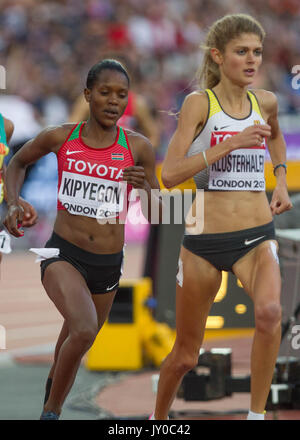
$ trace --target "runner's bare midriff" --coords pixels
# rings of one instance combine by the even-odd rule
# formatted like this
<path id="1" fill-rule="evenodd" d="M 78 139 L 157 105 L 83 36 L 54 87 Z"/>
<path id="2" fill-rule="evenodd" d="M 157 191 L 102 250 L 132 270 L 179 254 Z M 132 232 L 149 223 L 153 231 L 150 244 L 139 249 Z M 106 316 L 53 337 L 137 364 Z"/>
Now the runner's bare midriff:
<path id="1" fill-rule="evenodd" d="M 204 193 L 204 224 L 202 220 L 203 212 L 201 201 L 201 193 L 194 199 L 192 210 L 193 216 L 197 215 L 197 222 L 199 227 L 194 228 L 194 232 L 190 232 L 195 234 L 204 233 L 218 233 L 229 232 L 256 227 L 271 222 L 272 218 L 268 200 L 265 192 L 235 191 L 209 191 Z"/>
<path id="2" fill-rule="evenodd" d="M 110 254 L 119 252 L 122 250 L 124 243 L 124 224 L 118 224 L 119 220 L 115 220 L 116 224 L 112 224 L 108 223 L 104 224 L 99 224 L 96 219 L 82 216 L 77 216 L 61 210 L 62 211 L 58 211 L 53 231 L 66 240 L 83 249 L 91 253 L 104 254 Z"/>

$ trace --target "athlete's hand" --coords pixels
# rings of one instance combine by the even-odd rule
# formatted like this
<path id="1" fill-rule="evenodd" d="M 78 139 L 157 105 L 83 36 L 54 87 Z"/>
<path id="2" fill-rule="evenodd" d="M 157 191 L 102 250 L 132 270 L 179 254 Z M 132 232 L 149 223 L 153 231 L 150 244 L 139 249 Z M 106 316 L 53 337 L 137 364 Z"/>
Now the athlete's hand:
<path id="1" fill-rule="evenodd" d="M 135 188 L 145 188 L 146 183 L 144 167 L 142 166 L 132 166 L 125 168 L 123 171 L 123 180 L 130 184 Z"/>
<path id="2" fill-rule="evenodd" d="M 263 125 L 257 124 L 258 125 L 253 125 L 246 128 L 242 131 L 234 136 L 230 139 L 232 146 L 232 150 L 243 148 L 247 148 L 256 146 L 260 146 L 263 142 L 265 138 L 271 137 L 271 127 L 267 124 Z"/>
<path id="3" fill-rule="evenodd" d="M 36 224 L 38 217 L 38 215 L 36 211 L 33 206 L 21 197 L 19 197 L 19 204 L 23 209 L 24 213 L 22 223 L 22 227 L 31 227 Z"/>
<path id="4" fill-rule="evenodd" d="M 278 215 L 286 211 L 290 210 L 293 206 L 288 194 L 287 187 L 282 185 L 280 186 L 276 186 L 276 187 L 273 192 L 272 199 L 270 205 L 271 211 L 273 216 Z"/>
<path id="5" fill-rule="evenodd" d="M 4 225 L 7 229 L 9 233 L 16 237 L 23 237 L 24 233 L 20 228 L 22 224 L 24 216 L 24 210 L 20 204 L 12 204 L 8 206 L 8 210 L 5 219 L 3 223 Z"/>

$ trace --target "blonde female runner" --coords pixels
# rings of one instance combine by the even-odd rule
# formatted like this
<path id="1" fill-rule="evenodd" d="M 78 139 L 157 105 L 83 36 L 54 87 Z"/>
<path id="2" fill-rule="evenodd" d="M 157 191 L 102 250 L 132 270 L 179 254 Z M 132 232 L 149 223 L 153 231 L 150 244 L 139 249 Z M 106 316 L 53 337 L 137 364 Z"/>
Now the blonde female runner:
<path id="1" fill-rule="evenodd" d="M 286 185 L 286 147 L 277 119 L 278 106 L 276 97 L 273 93 L 263 90 L 248 90 L 254 79 L 262 62 L 263 43 L 265 32 L 259 23 L 249 15 L 237 14 L 223 17 L 212 25 L 207 36 L 204 60 L 198 78 L 204 81 L 205 90 L 194 92 L 187 96 L 181 109 L 177 128 L 171 140 L 162 170 L 162 178 L 165 185 L 171 187 L 193 176 L 198 189 L 204 190 L 204 230 L 199 229 L 200 217 L 193 226 L 186 227 L 179 258 L 176 299 L 176 340 L 173 348 L 161 367 L 155 412 L 151 419 L 166 419 L 170 408 L 184 374 L 196 366 L 204 334 L 207 317 L 220 286 L 223 271 L 233 271 L 253 301 L 255 314 L 255 331 L 251 355 L 251 401 L 248 419 L 264 419 L 264 411 L 280 343 L 281 329 L 281 314 L 280 295 L 281 283 L 273 221 L 273 216 L 292 208 Z M 266 146 L 269 150 L 277 182 L 270 205 L 265 192 L 264 165 Z"/>

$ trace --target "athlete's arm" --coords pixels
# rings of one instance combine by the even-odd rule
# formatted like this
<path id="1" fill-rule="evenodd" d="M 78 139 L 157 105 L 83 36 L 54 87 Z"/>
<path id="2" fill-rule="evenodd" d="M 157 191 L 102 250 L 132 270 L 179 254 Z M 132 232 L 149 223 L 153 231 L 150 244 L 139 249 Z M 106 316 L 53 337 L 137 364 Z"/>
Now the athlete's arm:
<path id="1" fill-rule="evenodd" d="M 9 163 L 6 172 L 6 194 L 8 209 L 4 224 L 10 233 L 18 238 L 24 234 L 20 231 L 17 225 L 24 223 L 24 210 L 19 200 L 19 195 L 23 184 L 27 166 L 35 162 L 42 157 L 51 152 L 56 152 L 65 139 L 67 133 L 66 126 L 62 126 L 58 127 L 51 127 L 44 130 L 35 138 L 27 142 L 13 157 Z"/>
<path id="2" fill-rule="evenodd" d="M 168 150 L 163 164 L 162 173 L 162 181 L 167 188 L 174 186 L 192 177 L 207 166 L 202 152 L 186 158 L 186 154 L 192 142 L 203 126 L 207 117 L 208 111 L 208 100 L 205 93 L 194 92 L 186 97 L 182 106 L 179 117 L 177 128 L 169 144 Z M 262 137 L 271 135 L 269 126 L 261 126 L 255 125 L 248 127 L 240 133 L 220 143 L 212 148 L 206 149 L 206 157 L 208 165 L 212 164 L 236 149 L 250 147 L 259 142 Z"/>
<path id="3" fill-rule="evenodd" d="M 198 154 L 188 158 L 185 156 L 195 136 L 204 123 L 208 110 L 208 99 L 204 93 L 192 93 L 185 98 L 179 116 L 177 127 L 173 135 L 169 144 L 166 156 L 163 163 L 162 172 L 162 181 L 167 188 L 171 187 L 186 180 L 194 175 L 206 166 L 202 154 Z"/>
<path id="4" fill-rule="evenodd" d="M 160 221 L 162 213 L 162 201 L 159 197 L 159 192 L 160 186 L 155 173 L 155 154 L 152 146 L 148 139 L 143 136 L 135 133 L 133 136 L 129 136 L 129 139 L 134 151 L 136 159 L 136 165 L 125 169 L 123 173 L 123 179 L 133 186 L 135 188 L 139 190 L 139 193 L 143 214 L 149 221 L 156 216 L 156 220 Z M 157 191 L 151 191 L 153 190 L 159 190 Z"/>
<path id="5" fill-rule="evenodd" d="M 278 104 L 276 96 L 272 93 L 264 90 L 260 90 L 256 92 L 263 112 L 271 129 L 271 135 L 268 141 L 268 148 L 271 158 L 273 166 L 274 167 L 279 164 L 282 164 L 286 162 L 286 146 L 284 138 L 279 126 L 278 117 Z M 270 206 L 272 214 L 280 214 L 283 212 L 292 208 L 292 204 L 289 197 L 288 192 L 286 178 L 286 171 L 283 167 L 279 167 L 276 171 L 276 186 L 274 190 Z"/>

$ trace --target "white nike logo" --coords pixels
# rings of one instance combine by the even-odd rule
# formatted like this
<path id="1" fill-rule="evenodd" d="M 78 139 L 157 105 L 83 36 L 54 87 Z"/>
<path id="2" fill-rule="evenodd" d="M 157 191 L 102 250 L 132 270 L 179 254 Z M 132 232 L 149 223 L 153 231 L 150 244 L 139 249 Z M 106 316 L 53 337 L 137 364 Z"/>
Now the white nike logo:
<path id="1" fill-rule="evenodd" d="M 113 290 L 113 288 L 117 286 L 119 282 L 117 282 L 117 283 L 112 286 L 113 287 L 109 287 L 105 290 L 110 291 L 108 290 Z"/>
<path id="2" fill-rule="evenodd" d="M 259 240 L 265 237 L 265 235 L 251 240 L 246 239 L 244 243 L 246 245 L 250 245 L 250 244 Z"/>
<path id="3" fill-rule="evenodd" d="M 67 150 L 66 153 L 66 155 L 69 155 L 77 153 L 83 152 L 83 150 L 77 151 L 71 151 Z"/>

